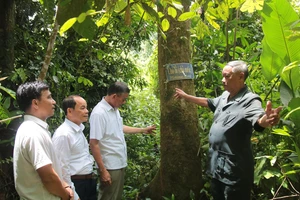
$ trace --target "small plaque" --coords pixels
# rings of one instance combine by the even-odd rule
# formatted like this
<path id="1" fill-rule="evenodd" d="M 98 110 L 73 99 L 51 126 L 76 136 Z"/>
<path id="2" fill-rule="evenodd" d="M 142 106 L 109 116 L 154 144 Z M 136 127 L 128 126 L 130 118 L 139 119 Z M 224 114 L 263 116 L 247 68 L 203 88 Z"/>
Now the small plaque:
<path id="1" fill-rule="evenodd" d="M 192 64 L 188 63 L 178 63 L 174 64 L 167 64 L 165 65 L 165 69 L 166 73 L 167 81 L 171 81 L 187 79 L 194 79 L 194 76 Z"/>

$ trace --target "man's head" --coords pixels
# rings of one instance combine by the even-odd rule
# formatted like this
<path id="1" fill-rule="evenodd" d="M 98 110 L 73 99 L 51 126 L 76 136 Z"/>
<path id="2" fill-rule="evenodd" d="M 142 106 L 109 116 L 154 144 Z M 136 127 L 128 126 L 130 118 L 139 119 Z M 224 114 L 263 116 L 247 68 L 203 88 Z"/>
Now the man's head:
<path id="1" fill-rule="evenodd" d="M 223 77 L 222 82 L 225 90 L 226 90 L 232 95 L 230 96 L 237 94 L 240 89 L 244 87 L 246 78 L 248 77 L 248 68 L 247 64 L 243 61 L 232 61 L 228 63 L 227 64 L 223 69 L 222 74 Z"/>
<path id="2" fill-rule="evenodd" d="M 63 109 L 65 113 L 67 119 L 68 119 L 78 125 L 79 125 L 83 122 L 86 122 L 88 119 L 88 114 L 89 112 L 87 108 L 87 104 L 85 100 L 81 97 L 78 95 L 73 95 L 66 97 L 63 101 Z"/>
<path id="3" fill-rule="evenodd" d="M 111 84 L 107 91 L 107 95 L 105 99 L 112 107 L 117 108 L 125 104 L 130 92 L 130 90 L 127 85 L 126 83 L 122 82 L 116 82 L 112 84 Z"/>
<path id="4" fill-rule="evenodd" d="M 32 82 L 27 82 L 19 86 L 17 90 L 16 97 L 18 103 L 21 110 L 28 114 L 35 116 L 45 121 L 48 117 L 53 116 L 55 108 L 55 104 L 56 104 L 55 100 L 52 98 L 51 93 L 49 90 L 49 86 L 45 83 L 40 81 L 36 81 Z"/>

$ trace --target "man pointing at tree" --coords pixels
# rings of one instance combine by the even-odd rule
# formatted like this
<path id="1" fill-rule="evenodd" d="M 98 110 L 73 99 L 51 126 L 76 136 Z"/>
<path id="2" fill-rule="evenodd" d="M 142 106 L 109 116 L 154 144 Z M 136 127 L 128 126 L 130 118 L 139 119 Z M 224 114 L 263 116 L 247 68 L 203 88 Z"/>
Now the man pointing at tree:
<path id="1" fill-rule="evenodd" d="M 251 146 L 251 137 L 253 129 L 260 132 L 266 128 L 277 124 L 279 120 L 279 113 L 282 108 L 272 109 L 271 102 L 267 102 L 267 106 L 265 111 L 263 110 L 260 97 L 250 91 L 245 83 L 245 81 L 248 76 L 248 68 L 246 63 L 242 61 L 230 61 L 223 69 L 222 74 L 223 78 L 222 81 L 225 91 L 221 96 L 211 99 L 203 97 L 197 97 L 186 94 L 183 90 L 176 88 L 175 98 L 181 98 L 187 101 L 194 103 L 203 107 L 207 107 L 214 112 L 214 117 L 209 134 L 209 164 L 208 173 L 212 176 L 211 187 L 212 196 L 214 200 L 250 200 L 251 192 L 251 187 L 253 183 L 254 173 L 254 164 Z"/>

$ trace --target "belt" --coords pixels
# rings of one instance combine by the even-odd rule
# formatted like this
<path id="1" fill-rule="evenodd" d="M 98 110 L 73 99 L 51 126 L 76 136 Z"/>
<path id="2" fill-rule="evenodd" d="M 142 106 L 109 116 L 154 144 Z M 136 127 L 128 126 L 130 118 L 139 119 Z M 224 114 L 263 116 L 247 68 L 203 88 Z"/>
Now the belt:
<path id="1" fill-rule="evenodd" d="M 92 179 L 93 177 L 93 173 L 89 174 L 83 175 L 75 175 L 71 176 L 71 179 Z"/>

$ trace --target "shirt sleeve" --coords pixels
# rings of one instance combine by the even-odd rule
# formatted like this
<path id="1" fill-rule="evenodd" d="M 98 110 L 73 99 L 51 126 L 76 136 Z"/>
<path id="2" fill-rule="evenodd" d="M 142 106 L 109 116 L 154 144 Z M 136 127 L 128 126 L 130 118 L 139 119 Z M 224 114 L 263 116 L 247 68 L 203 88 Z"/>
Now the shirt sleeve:
<path id="1" fill-rule="evenodd" d="M 67 134 L 62 134 L 58 136 L 55 135 L 52 139 L 53 144 L 57 157 L 60 162 L 62 169 L 62 173 L 63 179 L 67 184 L 71 186 L 74 192 L 74 200 L 78 200 L 79 198 L 78 194 L 76 193 L 74 184 L 71 179 L 70 161 L 71 155 L 71 138 L 69 138 Z"/>
<path id="2" fill-rule="evenodd" d="M 89 120 L 90 124 L 90 139 L 102 140 L 100 139 L 102 139 L 105 132 L 105 120 L 103 116 L 100 115 L 102 114 L 96 113 L 95 113 L 91 115 Z"/>
<path id="3" fill-rule="evenodd" d="M 46 152 L 46 148 L 47 143 L 42 141 L 42 138 L 40 137 L 27 137 L 27 138 L 24 142 L 24 149 L 26 149 L 26 153 L 30 163 L 32 163 L 33 166 L 35 170 L 52 163 L 51 159 L 49 157 Z"/>
<path id="4" fill-rule="evenodd" d="M 71 149 L 69 139 L 67 135 L 60 135 L 58 136 L 52 138 L 52 139 L 55 152 L 60 162 L 62 167 L 63 177 L 64 181 L 69 184 L 71 183 L 71 176 L 70 169 L 69 164 L 70 166 Z"/>
<path id="5" fill-rule="evenodd" d="M 212 112 L 216 112 L 215 111 L 219 103 L 221 96 L 211 99 L 207 99 L 208 106 Z"/>
<path id="6" fill-rule="evenodd" d="M 245 113 L 245 119 L 246 119 L 251 122 L 252 125 L 256 131 L 262 131 L 265 129 L 257 124 L 258 119 L 265 113 L 264 109 L 262 107 L 261 99 L 258 97 L 256 97 L 252 99 L 246 104 L 244 111 Z"/>

